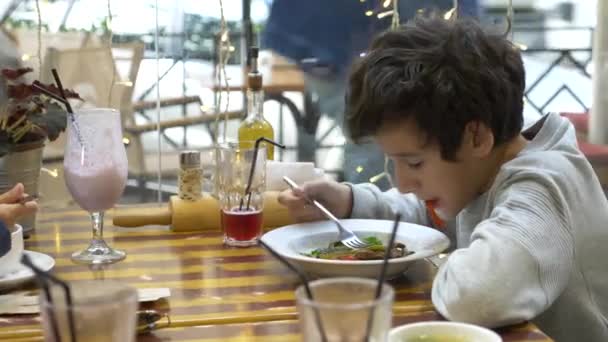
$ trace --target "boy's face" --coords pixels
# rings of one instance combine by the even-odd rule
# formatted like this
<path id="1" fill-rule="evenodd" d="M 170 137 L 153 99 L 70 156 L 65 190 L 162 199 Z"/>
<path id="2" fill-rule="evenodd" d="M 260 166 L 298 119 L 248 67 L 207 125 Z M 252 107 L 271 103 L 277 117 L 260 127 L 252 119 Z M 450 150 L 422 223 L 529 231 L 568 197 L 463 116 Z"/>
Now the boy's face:
<path id="1" fill-rule="evenodd" d="M 456 154 L 456 161 L 447 161 L 441 158 L 439 146 L 436 142 L 426 143 L 425 135 L 420 130 L 411 118 L 397 123 L 386 124 L 382 126 L 375 138 L 386 155 L 392 159 L 396 178 L 396 186 L 401 193 L 413 193 L 421 200 L 430 201 L 435 208 L 436 213 L 443 219 L 452 219 L 478 195 L 481 189 L 487 182 L 483 171 L 493 143 L 493 137 L 487 137 L 488 131 L 484 130 L 480 146 L 480 139 L 473 139 L 468 125 L 462 143 Z"/>

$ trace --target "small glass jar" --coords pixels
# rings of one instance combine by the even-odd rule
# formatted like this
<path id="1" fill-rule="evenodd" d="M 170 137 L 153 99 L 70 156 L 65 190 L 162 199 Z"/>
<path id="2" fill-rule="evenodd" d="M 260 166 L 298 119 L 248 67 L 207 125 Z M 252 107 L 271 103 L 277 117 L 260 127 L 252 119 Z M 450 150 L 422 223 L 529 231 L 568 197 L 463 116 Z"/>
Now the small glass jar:
<path id="1" fill-rule="evenodd" d="M 202 196 L 202 175 L 203 175 L 201 166 L 200 153 L 199 151 L 184 151 L 180 153 L 180 167 L 178 179 L 178 195 L 181 200 L 194 201 L 199 200 Z"/>

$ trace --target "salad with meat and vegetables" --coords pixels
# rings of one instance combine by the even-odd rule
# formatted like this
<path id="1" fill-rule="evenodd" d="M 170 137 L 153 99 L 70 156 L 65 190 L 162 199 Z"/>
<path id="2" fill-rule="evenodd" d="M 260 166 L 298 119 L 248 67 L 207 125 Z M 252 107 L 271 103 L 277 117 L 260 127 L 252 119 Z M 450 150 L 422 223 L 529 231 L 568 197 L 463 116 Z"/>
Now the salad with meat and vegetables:
<path id="1" fill-rule="evenodd" d="M 331 242 L 327 248 L 314 249 L 308 253 L 302 253 L 303 255 L 314 258 L 336 260 L 383 260 L 386 248 L 380 240 L 377 237 L 372 236 L 361 239 L 369 245 L 367 248 L 352 249 L 344 245 L 340 242 Z M 390 252 L 390 258 L 399 258 L 413 253 L 413 251 L 408 251 L 404 243 L 396 242 Z"/>

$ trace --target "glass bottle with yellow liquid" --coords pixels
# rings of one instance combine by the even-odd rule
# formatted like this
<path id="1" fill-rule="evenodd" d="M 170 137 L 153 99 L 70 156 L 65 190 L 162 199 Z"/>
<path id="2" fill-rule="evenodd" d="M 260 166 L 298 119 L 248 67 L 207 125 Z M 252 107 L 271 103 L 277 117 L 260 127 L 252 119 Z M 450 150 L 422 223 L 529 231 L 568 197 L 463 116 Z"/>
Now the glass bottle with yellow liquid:
<path id="1" fill-rule="evenodd" d="M 258 48 L 252 46 L 251 51 L 251 69 L 247 77 L 247 116 L 240 126 L 238 132 L 239 147 L 244 148 L 248 148 L 253 147 L 255 141 L 261 137 L 274 140 L 274 130 L 270 123 L 264 118 L 263 114 L 264 94 L 262 88 L 262 74 L 259 72 L 257 63 L 258 57 Z M 270 144 L 262 143 L 267 150 L 267 160 L 273 160 L 274 154 L 274 146 Z"/>

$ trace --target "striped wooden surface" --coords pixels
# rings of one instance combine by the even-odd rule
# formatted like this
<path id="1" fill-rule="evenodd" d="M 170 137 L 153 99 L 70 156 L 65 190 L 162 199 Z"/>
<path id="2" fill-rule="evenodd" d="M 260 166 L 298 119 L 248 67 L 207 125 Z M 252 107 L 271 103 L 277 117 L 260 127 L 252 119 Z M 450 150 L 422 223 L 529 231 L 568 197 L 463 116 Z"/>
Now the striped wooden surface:
<path id="1" fill-rule="evenodd" d="M 163 226 L 135 230 L 107 227 L 104 235 L 111 246 L 128 251 L 127 259 L 120 263 L 95 270 L 71 262 L 69 258 L 72 252 L 86 246 L 91 235 L 89 219 L 85 212 L 72 210 L 44 211 L 40 213 L 36 233 L 26 241 L 26 249 L 45 253 L 56 258 L 55 274 L 70 282 L 94 279 L 112 279 L 122 281 L 138 288 L 167 287 L 171 289 L 171 298 L 147 305 L 143 308 L 153 308 L 170 316 L 172 325 L 139 337 L 140 341 L 285 341 L 298 340 L 297 318 L 293 291 L 298 285 L 297 278 L 260 248 L 230 248 L 223 245 L 219 232 L 173 233 Z M 428 262 L 419 262 L 403 277 L 391 282 L 397 292 L 394 305 L 395 324 L 440 318 L 434 311 L 429 296 L 434 269 Z M 39 341 L 41 332 L 38 315 L 0 316 L 0 339 L 15 341 Z M 550 340 L 531 324 L 500 330 L 506 341 Z M 108 214 L 105 223 L 112 222 Z"/>
<path id="2" fill-rule="evenodd" d="M 297 342 L 301 341 L 300 331 L 297 320 L 285 320 L 259 323 L 247 323 L 224 325 L 215 325 L 184 328 L 170 328 L 139 336 L 138 342 L 182 341 L 197 342 L 286 342 Z M 540 342 L 551 341 L 542 333 L 529 324 L 524 324 L 515 327 L 511 327 L 506 331 L 498 330 L 505 342 L 513 342 L 536 341 Z M 417 314 L 396 316 L 393 320 L 394 325 L 399 325 L 421 321 L 442 319 L 434 312 L 426 312 Z"/>

